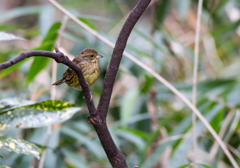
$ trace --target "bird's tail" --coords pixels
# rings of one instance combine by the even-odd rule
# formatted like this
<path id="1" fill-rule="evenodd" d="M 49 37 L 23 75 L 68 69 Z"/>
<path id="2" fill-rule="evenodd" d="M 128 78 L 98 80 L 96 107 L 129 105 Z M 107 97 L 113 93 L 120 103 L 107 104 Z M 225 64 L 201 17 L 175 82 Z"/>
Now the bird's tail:
<path id="1" fill-rule="evenodd" d="M 60 85 L 65 82 L 65 78 L 64 80 L 63 78 L 59 80 L 52 84 L 53 85 Z"/>

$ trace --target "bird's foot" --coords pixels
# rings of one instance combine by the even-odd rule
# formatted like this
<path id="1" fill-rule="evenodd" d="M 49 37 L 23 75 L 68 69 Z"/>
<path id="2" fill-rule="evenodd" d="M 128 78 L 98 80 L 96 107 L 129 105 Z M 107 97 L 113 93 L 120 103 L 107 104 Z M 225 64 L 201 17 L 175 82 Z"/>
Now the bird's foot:
<path id="1" fill-rule="evenodd" d="M 92 95 L 92 92 L 90 92 L 90 97 L 91 95 L 90 100 L 91 102 L 93 97 Z M 85 96 L 83 96 L 83 99 L 85 99 Z"/>
<path id="2" fill-rule="evenodd" d="M 84 81 L 87 83 L 87 84 L 89 88 L 89 85 L 87 81 Z"/>

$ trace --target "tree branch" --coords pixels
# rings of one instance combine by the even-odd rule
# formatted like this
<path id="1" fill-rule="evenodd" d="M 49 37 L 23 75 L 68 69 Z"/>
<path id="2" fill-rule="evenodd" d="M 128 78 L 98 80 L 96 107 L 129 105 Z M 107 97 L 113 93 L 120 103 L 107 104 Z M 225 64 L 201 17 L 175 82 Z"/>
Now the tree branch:
<path id="1" fill-rule="evenodd" d="M 47 51 L 36 50 L 32 51 L 24 52 L 12 59 L 6 62 L 0 64 L 0 70 L 5 69 L 27 58 L 34 56 L 38 56 L 49 57 L 53 59 L 58 63 L 60 63 L 64 64 L 69 67 L 75 71 L 77 75 L 85 97 L 86 103 L 88 107 L 90 115 L 92 118 L 96 118 L 96 120 L 100 118 L 101 117 L 97 117 L 98 115 L 95 107 L 92 100 L 91 101 L 91 96 L 89 90 L 88 85 L 85 80 L 82 72 L 80 68 L 75 64 L 66 56 L 61 52 L 59 50 L 57 46 L 56 45 L 54 46 L 56 53 Z"/>
<path id="2" fill-rule="evenodd" d="M 102 92 L 98 106 L 98 110 L 104 122 L 106 122 L 107 111 L 108 111 L 110 101 L 112 92 L 113 86 L 122 57 L 128 38 L 132 30 L 136 23 L 147 7 L 151 1 L 152 0 L 140 0 L 133 10 L 131 12 L 122 28 L 115 45 L 110 63 L 104 80 Z"/>
<path id="3" fill-rule="evenodd" d="M 59 51 L 57 45 L 54 46 L 56 53 L 51 52 L 47 51 L 34 51 L 24 52 L 12 59 L 6 62 L 0 64 L 0 70 L 7 68 L 27 58 L 34 56 L 40 56 L 49 57 L 53 59 L 58 63 L 64 64 L 76 72 L 80 84 L 82 88 L 85 99 L 90 115 L 88 120 L 94 127 L 97 133 L 103 147 L 111 164 L 115 168 L 127 168 L 126 160 L 123 154 L 119 151 L 114 142 L 107 127 L 106 122 L 106 118 L 113 87 L 114 81 L 115 80 L 120 63 L 124 49 L 125 49 L 128 38 L 134 26 L 149 4 L 152 0 L 140 0 L 139 2 L 130 14 L 123 27 L 120 33 L 115 46 L 109 66 L 103 84 L 103 88 L 97 111 L 93 103 L 89 90 L 88 85 L 85 80 L 83 74 L 81 70 L 78 66 L 68 59 L 69 58 Z"/>

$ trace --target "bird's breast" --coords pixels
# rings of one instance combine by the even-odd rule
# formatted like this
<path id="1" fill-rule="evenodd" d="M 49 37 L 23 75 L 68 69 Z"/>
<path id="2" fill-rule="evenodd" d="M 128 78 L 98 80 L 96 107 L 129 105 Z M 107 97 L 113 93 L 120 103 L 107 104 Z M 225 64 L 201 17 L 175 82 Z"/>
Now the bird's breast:
<path id="1" fill-rule="evenodd" d="M 89 63 L 81 67 L 85 80 L 88 82 L 89 86 L 90 86 L 96 81 L 99 76 L 100 72 L 100 69 L 98 63 Z"/>

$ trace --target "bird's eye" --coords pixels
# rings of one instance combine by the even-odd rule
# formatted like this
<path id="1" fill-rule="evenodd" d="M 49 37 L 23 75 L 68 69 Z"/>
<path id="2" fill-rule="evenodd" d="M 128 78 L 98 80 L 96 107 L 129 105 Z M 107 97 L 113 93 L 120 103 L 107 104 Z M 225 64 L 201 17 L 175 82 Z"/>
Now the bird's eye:
<path id="1" fill-rule="evenodd" d="M 94 57 L 94 55 L 91 55 L 91 57 Z"/>

